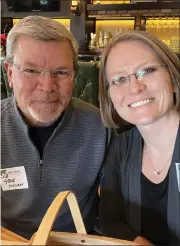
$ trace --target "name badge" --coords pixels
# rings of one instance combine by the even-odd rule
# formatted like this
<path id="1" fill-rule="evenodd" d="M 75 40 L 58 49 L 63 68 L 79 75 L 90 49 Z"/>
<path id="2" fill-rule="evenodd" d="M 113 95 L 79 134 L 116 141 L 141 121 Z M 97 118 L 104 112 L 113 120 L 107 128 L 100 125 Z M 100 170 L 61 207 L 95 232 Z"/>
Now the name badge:
<path id="1" fill-rule="evenodd" d="M 28 183 L 26 174 L 24 166 L 20 166 L 18 167 L 8 168 L 4 169 L 0 169 L 1 186 L 3 191 L 13 190 L 20 189 L 27 189 L 28 187 Z"/>
<path id="2" fill-rule="evenodd" d="M 176 171 L 178 184 L 179 191 L 180 193 L 180 163 L 175 163 L 176 165 Z"/>

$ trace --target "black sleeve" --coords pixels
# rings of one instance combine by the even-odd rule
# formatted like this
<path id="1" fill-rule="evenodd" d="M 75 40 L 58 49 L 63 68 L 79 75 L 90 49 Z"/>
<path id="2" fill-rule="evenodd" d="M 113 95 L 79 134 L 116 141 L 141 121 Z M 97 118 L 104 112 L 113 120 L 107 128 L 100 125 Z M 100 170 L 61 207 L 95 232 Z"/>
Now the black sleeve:
<path id="1" fill-rule="evenodd" d="M 121 161 L 120 154 L 115 149 L 115 142 L 112 142 L 104 166 L 104 174 L 102 187 L 101 191 L 100 202 L 100 225 L 103 235 L 111 237 L 118 238 L 125 240 L 133 240 L 139 235 L 126 223 L 125 216 L 125 200 L 122 194 L 121 190 L 120 169 Z"/>

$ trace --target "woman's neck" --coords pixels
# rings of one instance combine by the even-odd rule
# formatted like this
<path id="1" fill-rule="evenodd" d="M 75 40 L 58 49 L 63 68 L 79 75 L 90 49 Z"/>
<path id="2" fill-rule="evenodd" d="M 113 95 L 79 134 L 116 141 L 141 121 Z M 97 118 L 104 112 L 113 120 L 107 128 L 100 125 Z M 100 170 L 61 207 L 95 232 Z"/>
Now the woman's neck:
<path id="1" fill-rule="evenodd" d="M 137 126 L 137 127 L 141 134 L 143 138 L 145 143 L 148 148 L 154 152 L 165 153 L 165 151 L 169 152 L 173 151 L 177 133 L 180 121 L 180 116 L 179 112 L 175 111 L 172 111 L 167 115 L 158 120 L 152 124 L 144 126 Z"/>

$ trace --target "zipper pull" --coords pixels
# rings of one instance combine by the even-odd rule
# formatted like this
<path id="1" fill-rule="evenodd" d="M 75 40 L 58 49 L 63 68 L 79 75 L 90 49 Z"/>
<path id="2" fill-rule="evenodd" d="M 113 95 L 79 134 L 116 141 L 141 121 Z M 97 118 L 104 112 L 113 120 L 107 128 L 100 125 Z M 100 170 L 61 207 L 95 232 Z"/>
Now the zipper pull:
<path id="1" fill-rule="evenodd" d="M 43 165 L 43 161 L 41 159 L 40 161 L 40 165 L 42 166 Z"/>

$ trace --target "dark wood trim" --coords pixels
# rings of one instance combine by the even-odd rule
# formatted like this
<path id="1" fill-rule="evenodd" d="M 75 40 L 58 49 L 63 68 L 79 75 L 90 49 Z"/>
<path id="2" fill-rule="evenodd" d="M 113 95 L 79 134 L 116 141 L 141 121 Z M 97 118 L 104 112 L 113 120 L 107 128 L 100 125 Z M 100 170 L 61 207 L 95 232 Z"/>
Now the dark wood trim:
<path id="1" fill-rule="evenodd" d="M 179 2 L 156 2 L 158 3 L 152 2 L 146 2 L 148 3 L 141 2 L 143 3 L 139 3 L 121 4 L 87 4 L 87 11 L 103 11 L 110 10 L 139 10 L 160 9 L 180 9 L 180 5 Z"/>
<path id="2" fill-rule="evenodd" d="M 10 12 L 4 12 L 1 17 L 3 18 L 4 17 L 6 18 L 7 17 L 9 18 L 20 19 L 30 15 L 38 15 L 47 17 L 51 18 L 62 19 L 70 19 L 70 14 L 68 15 L 62 15 L 61 12 L 42 12 L 38 11 L 34 12 L 16 12 L 10 11 L 12 12 L 8 11 Z"/>

